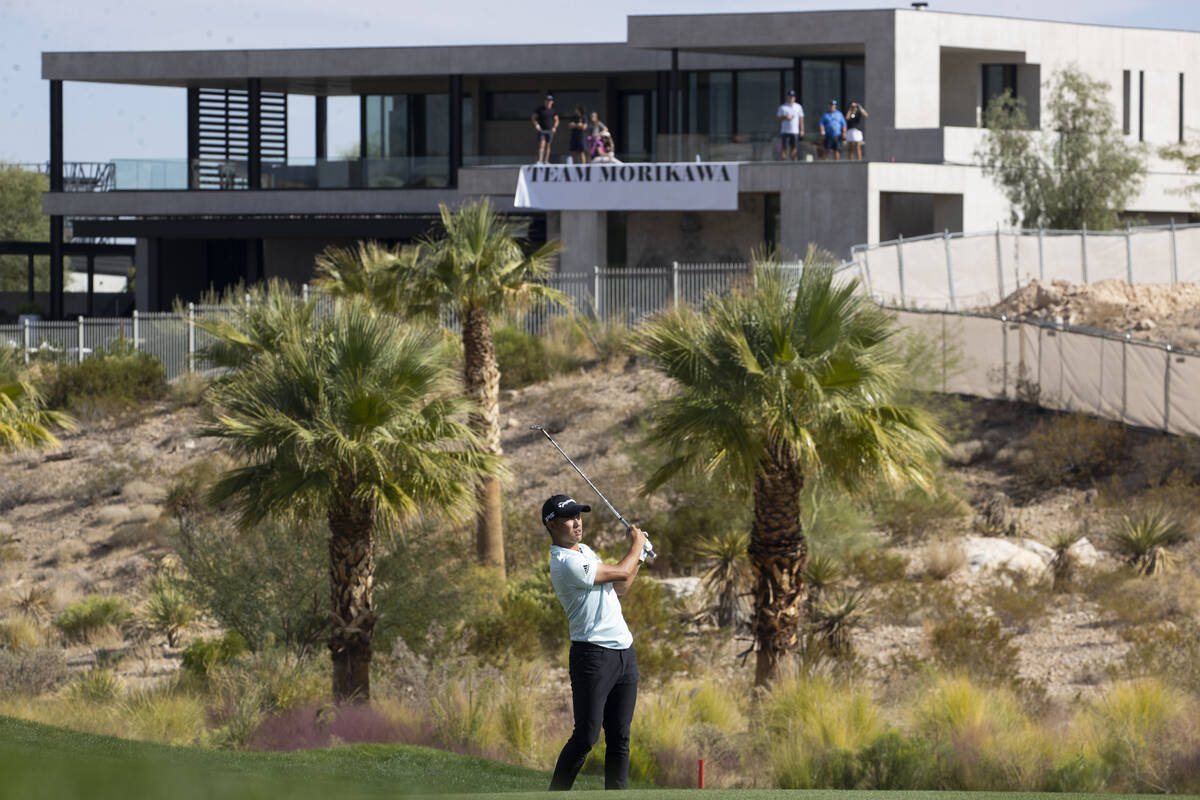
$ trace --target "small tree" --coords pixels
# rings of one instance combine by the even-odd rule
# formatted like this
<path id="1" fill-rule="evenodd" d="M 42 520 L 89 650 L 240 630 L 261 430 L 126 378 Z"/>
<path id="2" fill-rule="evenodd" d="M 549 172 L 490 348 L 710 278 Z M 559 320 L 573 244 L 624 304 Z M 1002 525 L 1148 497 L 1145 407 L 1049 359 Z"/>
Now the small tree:
<path id="1" fill-rule="evenodd" d="M 1030 130 L 1023 100 L 1007 92 L 991 100 L 986 112 L 987 137 L 975 154 L 987 175 L 991 176 L 1012 204 L 1011 222 L 1015 225 L 1070 230 L 1083 228 L 1102 230 L 1115 228 L 1129 198 L 1137 191 L 1146 172 L 1145 154 L 1141 146 L 1131 146 L 1122 136 L 1113 110 L 1106 97 L 1110 86 L 1071 66 L 1057 72 L 1048 86 L 1047 115 L 1049 123 L 1045 131 Z"/>
<path id="2" fill-rule="evenodd" d="M 1158 152 L 1159 157 L 1165 160 L 1177 162 L 1190 175 L 1196 175 L 1200 170 L 1200 148 L 1194 138 L 1190 141 L 1175 143 L 1161 147 Z M 1191 183 L 1178 190 L 1179 193 L 1189 197 L 1200 195 L 1200 183 Z"/>

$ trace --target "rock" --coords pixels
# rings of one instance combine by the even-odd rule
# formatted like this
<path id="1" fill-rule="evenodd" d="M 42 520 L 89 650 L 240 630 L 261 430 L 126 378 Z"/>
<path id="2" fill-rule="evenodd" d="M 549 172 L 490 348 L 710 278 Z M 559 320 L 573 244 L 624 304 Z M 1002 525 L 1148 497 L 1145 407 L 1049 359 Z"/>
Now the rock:
<path id="1" fill-rule="evenodd" d="M 0 539 L 10 537 L 14 535 L 14 529 L 13 525 L 7 522 L 0 521 Z"/>
<path id="2" fill-rule="evenodd" d="M 1039 310 L 1058 304 L 1062 299 L 1062 292 L 1059 287 L 1052 285 L 1048 285 L 1039 281 L 1037 284 L 1034 300 L 1034 309 Z"/>
<path id="3" fill-rule="evenodd" d="M 1147 331 L 1152 330 L 1156 327 L 1156 323 L 1152 320 L 1148 318 L 1141 319 L 1133 325 L 1134 330 L 1143 331 Z"/>
<path id="4" fill-rule="evenodd" d="M 1030 578 L 1036 578 L 1045 571 L 1046 563 L 1036 552 L 1021 546 L 1011 540 L 992 537 L 967 536 L 961 541 L 967 560 L 967 566 L 971 573 L 976 574 L 1001 570 L 1008 570 L 1021 573 Z"/>
<path id="5" fill-rule="evenodd" d="M 652 579 L 661 586 L 672 598 L 691 596 L 700 590 L 701 580 L 699 577 L 675 577 L 677 578 Z"/>
<path id="6" fill-rule="evenodd" d="M 1024 538 L 1013 539 L 1013 543 L 1020 547 L 1036 554 L 1043 560 L 1043 563 L 1048 565 L 1053 557 L 1054 553 L 1053 549 L 1038 541 Z"/>
<path id="7" fill-rule="evenodd" d="M 956 466 L 968 466 L 984 457 L 988 449 L 986 443 L 980 440 L 968 440 L 953 445 L 945 455 L 946 463 Z"/>
<path id="8" fill-rule="evenodd" d="M 149 500 L 160 501 L 165 497 L 165 492 L 162 488 L 143 480 L 132 480 L 121 489 L 121 497 L 133 503 L 145 502 Z"/>
<path id="9" fill-rule="evenodd" d="M 516 417 L 509 417 L 505 423 L 507 428 L 512 429 L 519 427 L 520 423 Z"/>
<path id="10" fill-rule="evenodd" d="M 101 508 L 97 513 L 95 520 L 95 524 L 100 525 L 116 525 L 129 521 L 131 514 L 130 510 L 126 506 L 120 505 L 112 505 Z"/>
<path id="11" fill-rule="evenodd" d="M 1018 535 L 1019 528 L 1010 498 L 1003 492 L 995 492 L 985 500 L 980 508 L 976 521 L 976 526 L 985 532 L 994 535 L 1014 537 Z"/>
<path id="12" fill-rule="evenodd" d="M 1101 560 L 1101 555 L 1098 550 L 1094 547 L 1086 537 L 1084 537 L 1075 542 L 1069 549 L 1068 553 L 1074 558 L 1076 563 L 1082 566 L 1093 566 Z"/>

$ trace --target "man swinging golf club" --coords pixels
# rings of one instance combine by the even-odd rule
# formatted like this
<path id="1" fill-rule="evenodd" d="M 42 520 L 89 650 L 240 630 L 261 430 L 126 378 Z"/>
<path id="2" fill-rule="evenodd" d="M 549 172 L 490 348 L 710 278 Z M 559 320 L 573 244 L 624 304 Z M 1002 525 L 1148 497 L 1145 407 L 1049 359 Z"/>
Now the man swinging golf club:
<path id="1" fill-rule="evenodd" d="M 569 790 L 603 727 L 606 742 L 605 789 L 627 789 L 629 762 L 630 727 L 636 703 L 638 672 L 632 636 L 623 617 L 618 596 L 625 593 L 638 573 L 647 536 L 633 524 L 627 528 L 629 550 L 617 565 L 605 565 L 583 541 L 582 513 L 592 510 L 565 495 L 554 495 L 542 505 L 542 520 L 551 537 L 550 574 L 557 595 L 568 617 L 571 642 L 569 664 L 575 728 L 560 754 L 549 789 Z"/>

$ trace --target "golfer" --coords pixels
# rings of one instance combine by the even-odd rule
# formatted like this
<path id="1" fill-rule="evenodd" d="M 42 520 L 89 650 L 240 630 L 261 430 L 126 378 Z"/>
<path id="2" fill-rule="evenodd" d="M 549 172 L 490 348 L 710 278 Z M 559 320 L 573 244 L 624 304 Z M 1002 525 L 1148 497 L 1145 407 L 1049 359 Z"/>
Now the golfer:
<path id="1" fill-rule="evenodd" d="M 634 711 L 639 677 L 632 636 L 624 620 L 618 596 L 624 594 L 638 573 L 646 535 L 634 525 L 628 532 L 630 549 L 617 565 L 605 565 L 583 541 L 582 513 L 592 510 L 565 495 L 554 495 L 542 505 L 542 520 L 551 536 L 550 572 L 552 583 L 569 621 L 571 643 L 569 662 L 575 728 L 558 759 L 549 790 L 569 790 L 603 727 L 606 742 L 605 789 L 627 789 L 629 767 L 630 727 Z"/>

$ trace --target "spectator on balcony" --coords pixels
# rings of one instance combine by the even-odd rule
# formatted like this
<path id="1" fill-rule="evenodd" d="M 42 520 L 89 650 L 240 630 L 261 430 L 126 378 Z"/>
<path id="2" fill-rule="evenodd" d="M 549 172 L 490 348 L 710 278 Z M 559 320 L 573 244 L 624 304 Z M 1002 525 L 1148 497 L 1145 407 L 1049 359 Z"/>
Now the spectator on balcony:
<path id="1" fill-rule="evenodd" d="M 841 141 L 845 138 L 846 119 L 838 108 L 837 100 L 830 100 L 828 110 L 820 117 L 819 130 L 823 138 L 824 158 L 828 158 L 831 152 L 834 160 L 840 160 Z"/>
<path id="2" fill-rule="evenodd" d="M 549 163 L 552 138 L 557 129 L 559 122 L 558 114 L 554 107 L 554 97 L 547 93 L 543 105 L 536 108 L 531 118 L 538 133 L 538 149 L 537 164 Z"/>
<path id="3" fill-rule="evenodd" d="M 868 116 L 867 110 L 855 101 L 851 101 L 846 114 L 846 127 L 845 136 L 847 144 L 847 150 L 848 160 L 862 160 L 862 147 L 864 142 L 863 123 Z"/>
<path id="4" fill-rule="evenodd" d="M 608 126 L 600 120 L 596 111 L 591 111 L 587 137 L 588 151 L 589 155 L 594 159 L 599 153 L 603 145 L 602 139 L 604 135 L 608 133 Z"/>
<path id="5" fill-rule="evenodd" d="M 606 128 L 598 137 L 599 143 L 595 151 L 593 152 L 592 163 L 623 163 L 615 156 L 615 146 L 610 132 Z"/>
<path id="6" fill-rule="evenodd" d="M 568 124 L 570 132 L 569 149 L 572 160 L 578 163 L 587 163 L 586 132 L 589 126 L 584 107 L 578 104 L 574 108 L 574 113 L 569 119 Z"/>
<path id="7" fill-rule="evenodd" d="M 777 119 L 780 123 L 781 148 L 780 153 L 781 160 L 796 160 L 798 152 L 798 140 L 804 136 L 804 114 L 802 106 L 796 100 L 796 94 L 794 90 L 789 90 L 782 105 L 777 109 Z"/>

